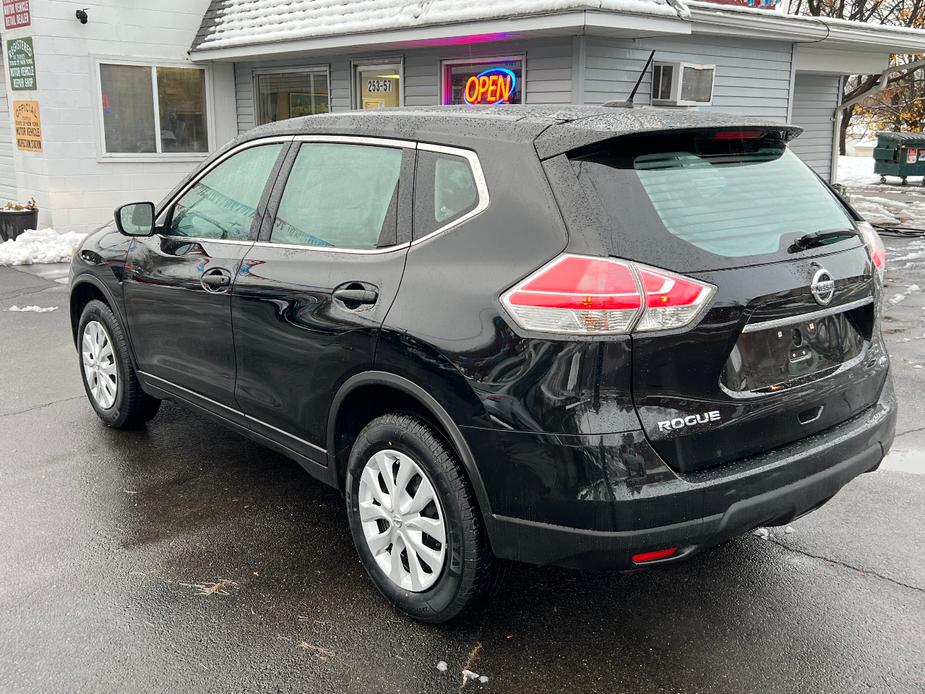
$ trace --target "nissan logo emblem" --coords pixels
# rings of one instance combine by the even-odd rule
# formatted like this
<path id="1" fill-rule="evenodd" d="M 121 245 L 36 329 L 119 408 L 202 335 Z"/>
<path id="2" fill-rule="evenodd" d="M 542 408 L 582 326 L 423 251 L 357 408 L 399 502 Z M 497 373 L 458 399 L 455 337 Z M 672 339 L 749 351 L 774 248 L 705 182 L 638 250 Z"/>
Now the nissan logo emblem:
<path id="1" fill-rule="evenodd" d="M 828 271 L 824 269 L 819 269 L 814 275 L 810 286 L 811 292 L 816 302 L 823 306 L 830 304 L 834 296 L 835 288 L 835 283 Z"/>

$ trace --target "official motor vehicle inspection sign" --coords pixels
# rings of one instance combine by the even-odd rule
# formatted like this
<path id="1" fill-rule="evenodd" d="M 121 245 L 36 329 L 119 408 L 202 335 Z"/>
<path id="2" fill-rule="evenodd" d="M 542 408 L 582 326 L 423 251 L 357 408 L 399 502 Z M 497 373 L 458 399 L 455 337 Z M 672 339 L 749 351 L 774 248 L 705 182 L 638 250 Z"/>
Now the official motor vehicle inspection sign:
<path id="1" fill-rule="evenodd" d="M 10 75 L 11 87 L 13 91 L 33 90 L 37 89 L 33 41 L 30 37 L 12 39 L 7 41 L 7 62 Z"/>
<path id="2" fill-rule="evenodd" d="M 41 120 L 38 100 L 13 100 L 13 108 L 15 133 L 17 148 L 22 151 L 37 152 L 42 152 Z"/>

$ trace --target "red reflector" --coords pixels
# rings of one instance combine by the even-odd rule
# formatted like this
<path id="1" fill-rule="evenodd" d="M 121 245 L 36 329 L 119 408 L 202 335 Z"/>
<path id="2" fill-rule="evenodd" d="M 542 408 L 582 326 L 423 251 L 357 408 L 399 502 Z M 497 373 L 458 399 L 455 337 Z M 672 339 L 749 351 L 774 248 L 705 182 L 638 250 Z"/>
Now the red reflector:
<path id="1" fill-rule="evenodd" d="M 677 554 L 678 550 L 676 547 L 640 553 L 631 556 L 634 563 L 643 563 L 668 558 Z"/>
<path id="2" fill-rule="evenodd" d="M 763 136 L 765 132 L 758 130 L 735 130 L 731 131 L 721 131 L 714 133 L 713 138 L 715 140 L 740 140 L 757 139 Z"/>
<path id="3" fill-rule="evenodd" d="M 640 268 L 639 272 L 646 294 L 648 308 L 660 307 L 687 306 L 692 304 L 696 301 L 703 290 L 703 285 L 676 275 L 663 274 L 647 268 Z"/>

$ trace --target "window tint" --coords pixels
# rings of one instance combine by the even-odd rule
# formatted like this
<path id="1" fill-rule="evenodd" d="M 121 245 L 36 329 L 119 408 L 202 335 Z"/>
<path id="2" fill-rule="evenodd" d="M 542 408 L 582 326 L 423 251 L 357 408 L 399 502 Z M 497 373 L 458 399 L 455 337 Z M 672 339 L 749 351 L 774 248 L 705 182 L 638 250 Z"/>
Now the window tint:
<path id="1" fill-rule="evenodd" d="M 351 249 L 372 249 L 389 243 L 394 237 L 397 209 L 397 193 L 403 153 L 400 148 L 344 144 L 306 143 L 301 145 L 281 199 L 270 240 L 276 243 Z"/>
<path id="2" fill-rule="evenodd" d="M 474 209 L 479 202 L 479 194 L 469 161 L 463 157 L 421 150 L 418 154 L 415 199 L 415 236 L 419 238 L 448 224 Z"/>
<path id="3" fill-rule="evenodd" d="M 204 238 L 247 240 L 266 183 L 281 150 L 282 144 L 269 144 L 246 149 L 224 161 L 196 183 L 175 205 L 167 234 Z"/>
<path id="4" fill-rule="evenodd" d="M 702 133 L 619 138 L 618 145 L 604 144 L 596 151 L 573 159 L 573 165 L 591 199 L 599 203 L 611 253 L 620 257 L 627 257 L 667 269 L 720 269 L 792 258 L 789 248 L 801 236 L 823 231 L 855 229 L 848 212 L 815 173 L 794 155 L 775 132 L 744 131 L 744 139 L 706 131 Z M 807 250 L 801 258 L 832 251 L 822 246 Z"/>

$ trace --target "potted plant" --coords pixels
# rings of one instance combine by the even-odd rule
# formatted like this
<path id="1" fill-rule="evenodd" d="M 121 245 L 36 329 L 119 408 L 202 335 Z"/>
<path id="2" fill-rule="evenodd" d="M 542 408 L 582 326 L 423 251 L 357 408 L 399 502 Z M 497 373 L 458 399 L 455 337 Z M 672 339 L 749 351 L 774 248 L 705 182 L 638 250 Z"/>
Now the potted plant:
<path id="1" fill-rule="evenodd" d="M 0 209 L 0 241 L 15 240 L 25 229 L 37 229 L 38 209 L 34 198 L 25 203 L 21 203 L 9 201 Z"/>

